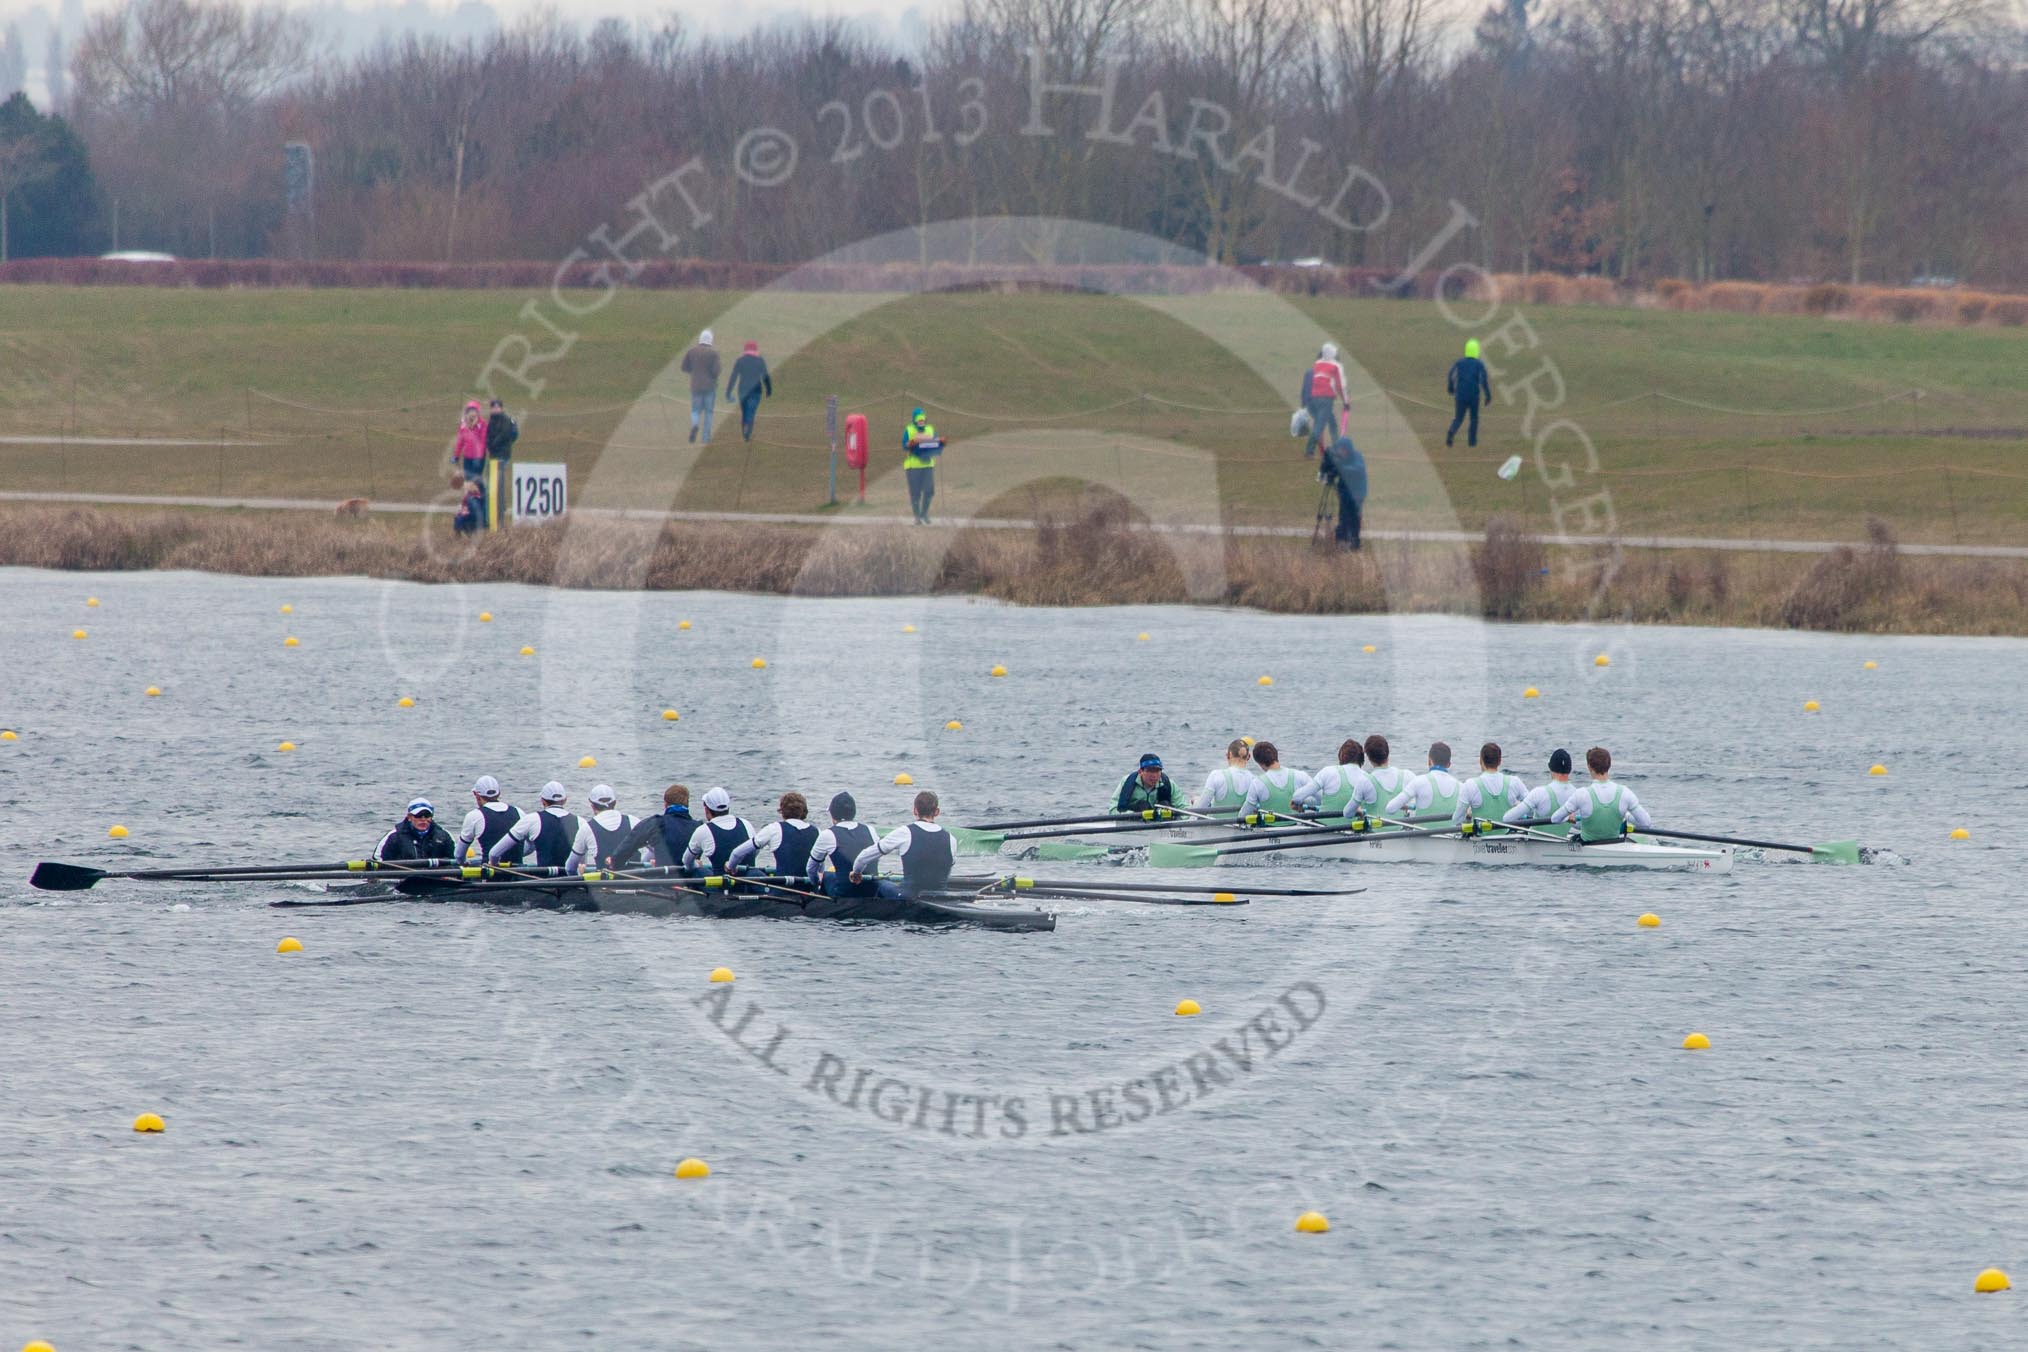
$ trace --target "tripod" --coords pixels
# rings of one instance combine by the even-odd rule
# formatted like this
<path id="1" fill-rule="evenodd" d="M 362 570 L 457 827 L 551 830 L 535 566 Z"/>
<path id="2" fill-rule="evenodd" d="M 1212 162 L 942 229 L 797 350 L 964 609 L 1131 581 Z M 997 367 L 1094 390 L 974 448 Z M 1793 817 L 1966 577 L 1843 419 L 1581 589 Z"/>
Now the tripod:
<path id="1" fill-rule="evenodd" d="M 1335 539 L 1335 520 L 1336 496 L 1335 485 L 1329 480 L 1320 475 L 1322 487 L 1314 521 L 1311 543 L 1313 549 L 1319 547 L 1328 529 L 1330 538 Z"/>

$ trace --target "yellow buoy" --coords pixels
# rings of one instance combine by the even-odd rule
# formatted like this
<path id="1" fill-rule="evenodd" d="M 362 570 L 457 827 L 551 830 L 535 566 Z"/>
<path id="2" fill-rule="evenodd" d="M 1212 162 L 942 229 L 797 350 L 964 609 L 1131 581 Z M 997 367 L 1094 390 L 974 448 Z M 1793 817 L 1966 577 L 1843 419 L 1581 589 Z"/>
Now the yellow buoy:
<path id="1" fill-rule="evenodd" d="M 945 730 L 950 731 L 958 731 L 963 730 L 964 724 L 959 720 L 954 719 L 947 721 L 945 726 Z"/>
<path id="2" fill-rule="evenodd" d="M 896 774 L 892 782 L 898 786 L 912 786 L 914 782 L 912 775 L 905 771 Z"/>
<path id="3" fill-rule="evenodd" d="M 276 950 L 278 954 L 286 954 L 303 952 L 303 945 L 299 939 L 292 936 L 282 938 L 278 943 Z"/>
<path id="4" fill-rule="evenodd" d="M 664 709 L 661 716 L 664 721 L 679 721 L 680 716 L 677 710 L 671 708 L 669 709 Z"/>
<path id="5" fill-rule="evenodd" d="M 24 1344 L 21 1352 L 55 1352 L 54 1346 L 43 1340 L 37 1339 Z"/>
<path id="6" fill-rule="evenodd" d="M 283 741 L 278 744 L 277 749 L 278 752 L 292 752 L 296 750 L 296 745 L 290 741 Z"/>
<path id="7" fill-rule="evenodd" d="M 715 968 L 710 972 L 708 980 L 713 983 L 723 983 L 735 981 L 734 972 L 728 967 L 721 966 Z"/>
<path id="8" fill-rule="evenodd" d="M 128 828 L 120 824 L 114 824 L 108 828 L 108 837 L 114 839 L 126 839 L 130 835 Z"/>
<path id="9" fill-rule="evenodd" d="M 1175 1008 L 1175 1015 L 1186 1017 L 1197 1015 L 1201 1013 L 1201 1007 L 1195 1000 L 1186 998 L 1179 1002 Z"/>
<path id="10" fill-rule="evenodd" d="M 150 686 L 144 691 L 144 695 L 148 697 L 157 697 L 161 696 L 162 692 L 160 688 L 155 686 Z"/>
<path id="11" fill-rule="evenodd" d="M 710 1169 L 706 1162 L 691 1156 L 679 1162 L 674 1171 L 675 1177 L 682 1179 L 701 1179 L 709 1176 Z"/>
<path id="12" fill-rule="evenodd" d="M 482 611 L 478 617 L 480 622 L 485 623 L 491 622 L 494 617 L 490 611 Z"/>
<path id="13" fill-rule="evenodd" d="M 532 646 L 524 645 L 519 651 L 519 655 L 525 657 L 535 655 L 536 649 Z"/>
<path id="14" fill-rule="evenodd" d="M 761 657 L 754 657 L 751 663 L 752 668 L 757 670 L 766 668 L 768 664 L 765 658 Z"/>
<path id="15" fill-rule="evenodd" d="M 1692 1032 L 1686 1036 L 1681 1045 L 1684 1050 L 1708 1050 L 1712 1046 L 1708 1036 L 1700 1032 Z"/>
<path id="16" fill-rule="evenodd" d="M 1602 668 L 1607 667 L 1611 664 L 1608 654 L 1600 653 L 1594 659 L 1594 666 Z"/>
<path id="17" fill-rule="evenodd" d="M 18 734 L 13 730 L 7 729 L 5 730 L 0 730 L 0 741 L 13 742 L 18 740 Z"/>
<path id="18" fill-rule="evenodd" d="M 1879 764 L 1875 763 L 1869 770 L 1869 775 L 1874 776 L 1886 776 L 1888 771 L 1884 764 Z"/>
<path id="19" fill-rule="evenodd" d="M 1218 892 L 1213 894 L 1212 901 L 1216 904 L 1235 904 L 1238 899 L 1236 894 L 1228 892 Z"/>
<path id="20" fill-rule="evenodd" d="M 299 646 L 299 640 L 294 636 L 289 636 L 284 639 L 284 647 L 294 648 Z"/>
<path id="21" fill-rule="evenodd" d="M 1272 676 L 1264 674 L 1257 678 L 1257 685 L 1264 687 L 1272 686 L 1274 683 Z"/>
<path id="22" fill-rule="evenodd" d="M 285 603 L 279 607 L 279 612 L 285 615 L 293 613 L 293 604 Z"/>
<path id="23" fill-rule="evenodd" d="M 162 1133 L 165 1129 L 165 1125 L 163 1120 L 159 1115 L 152 1112 L 145 1112 L 136 1117 L 133 1123 L 133 1131 L 140 1133 Z"/>
<path id="24" fill-rule="evenodd" d="M 579 768 L 584 769 L 596 768 L 598 762 L 595 757 L 588 754 L 581 757 L 578 763 Z"/>
<path id="25" fill-rule="evenodd" d="M 1983 1294 L 1994 1293 L 2010 1289 L 2011 1283 L 2006 1273 L 2002 1270 L 1995 1268 L 1988 1268 L 1978 1273 L 1975 1279 L 1975 1292 Z"/>
<path id="26" fill-rule="evenodd" d="M 87 631 L 81 628 L 73 631 L 72 638 L 75 640 L 85 640 L 88 636 Z"/>
<path id="27" fill-rule="evenodd" d="M 1330 1228 L 1329 1222 L 1321 1213 L 1314 1211 L 1306 1211 L 1297 1218 L 1294 1228 L 1300 1233 L 1327 1233 Z"/>
<path id="28" fill-rule="evenodd" d="M 96 608 L 100 606 L 100 600 L 96 597 L 88 597 L 85 603 L 88 608 Z"/>
<path id="29" fill-rule="evenodd" d="M 1007 676 L 1007 668 L 1003 665 L 996 664 L 990 671 L 990 676 L 998 678 Z"/>
<path id="30" fill-rule="evenodd" d="M 691 621 L 686 619 L 679 622 L 678 629 L 682 631 L 689 631 L 692 627 Z"/>
<path id="31" fill-rule="evenodd" d="M 1646 928 L 1660 927 L 1661 922 L 1660 917 L 1654 913 L 1650 912 L 1641 914 L 1637 919 L 1637 925 Z"/>
<path id="32" fill-rule="evenodd" d="M 1137 641 L 1145 642 L 1150 640 L 1150 634 L 1144 630 L 1137 635 Z"/>
<path id="33" fill-rule="evenodd" d="M 902 629 L 903 634 L 913 634 L 917 632 L 916 626 L 912 624 L 905 624 Z"/>
<path id="34" fill-rule="evenodd" d="M 1970 839 L 1970 833 L 1967 828 L 1959 827 L 1953 829 L 1950 834 L 1950 838 L 1954 840 L 1966 840 Z"/>
<path id="35" fill-rule="evenodd" d="M 1804 711 L 1812 713 L 1820 711 L 1820 706 L 1818 702 L 1814 700 L 1806 700 L 1803 706 Z"/>
<path id="36" fill-rule="evenodd" d="M 411 708 L 415 706 L 415 701 L 412 697 L 404 696 L 398 700 L 398 707 L 403 708 Z"/>
<path id="37" fill-rule="evenodd" d="M 1523 691 L 1523 699 L 1535 699 L 1540 697 L 1540 692 L 1536 687 L 1530 686 Z"/>
<path id="38" fill-rule="evenodd" d="M 1256 740 L 1253 736 L 1243 735 L 1240 739 L 1243 743 L 1249 747 L 1256 745 Z"/>
<path id="39" fill-rule="evenodd" d="M 1874 670 L 1878 669 L 1878 665 L 1877 661 L 1871 660 L 1867 660 L 1863 665 L 1863 670 Z"/>

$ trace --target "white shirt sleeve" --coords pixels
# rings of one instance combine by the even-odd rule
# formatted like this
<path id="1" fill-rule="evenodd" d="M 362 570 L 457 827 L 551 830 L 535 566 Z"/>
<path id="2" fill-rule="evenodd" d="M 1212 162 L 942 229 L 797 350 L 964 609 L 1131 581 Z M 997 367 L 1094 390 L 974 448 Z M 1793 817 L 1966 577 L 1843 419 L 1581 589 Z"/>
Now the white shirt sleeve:
<path id="1" fill-rule="evenodd" d="M 820 830 L 813 844 L 807 867 L 807 878 L 814 885 L 822 881 L 825 866 L 836 849 L 837 842 L 834 831 L 828 827 Z"/>
<path id="2" fill-rule="evenodd" d="M 1564 822 L 1574 820 L 1582 808 L 1588 807 L 1590 797 L 1573 786 L 1573 791 L 1561 806 L 1557 807 L 1550 817 L 1553 822 Z"/>
<path id="3" fill-rule="evenodd" d="M 1208 776 L 1202 789 L 1190 806 L 1195 810 L 1202 811 L 1211 808 L 1216 801 L 1221 782 L 1222 770 L 1214 770 Z"/>
<path id="4" fill-rule="evenodd" d="M 1479 779 L 1475 776 L 1470 779 L 1462 781 L 1451 820 L 1454 824 L 1461 823 L 1483 803 L 1483 795 Z"/>
<path id="5" fill-rule="evenodd" d="M 707 854 L 707 846 L 716 837 L 707 823 L 700 823 L 693 832 L 685 849 L 682 861 L 683 866 L 687 868 L 698 867 Z"/>
<path id="6" fill-rule="evenodd" d="M 519 843 L 525 843 L 537 838 L 542 828 L 542 813 L 524 813 L 510 828 L 508 832 L 492 846 L 487 855 L 487 863 L 497 863 Z"/>
<path id="7" fill-rule="evenodd" d="M 1631 790 L 1623 786 L 1620 790 L 1621 804 L 1623 815 L 1637 829 L 1653 829 L 1654 823 L 1649 813 L 1639 802 Z"/>
<path id="8" fill-rule="evenodd" d="M 1413 814 L 1428 803 L 1429 787 L 1426 776 L 1415 776 L 1407 781 L 1402 791 L 1391 799 L 1385 810 L 1387 815 L 1399 817 Z"/>
<path id="9" fill-rule="evenodd" d="M 482 811 L 475 807 L 466 817 L 455 839 L 457 860 L 461 863 L 465 861 L 468 849 L 479 839 L 484 827 L 484 819 Z"/>
<path id="10" fill-rule="evenodd" d="M 778 820 L 765 825 L 734 849 L 728 860 L 728 867 L 741 867 L 764 851 L 772 854 L 780 844 L 782 836 L 782 824 Z"/>
<path id="11" fill-rule="evenodd" d="M 854 862 L 851 872 L 867 877 L 877 873 L 880 858 L 887 854 L 905 855 L 912 836 L 907 825 L 897 828 L 861 853 Z"/>
<path id="12" fill-rule="evenodd" d="M 596 840 L 591 830 L 588 818 L 581 819 L 578 832 L 565 865 L 566 873 L 574 874 L 581 872 L 586 861 L 594 855 L 596 850 Z"/>
<path id="13" fill-rule="evenodd" d="M 1292 768 L 1290 772 L 1293 778 L 1292 804 L 1296 807 L 1314 809 L 1319 805 L 1321 793 L 1315 781 L 1304 771 Z"/>

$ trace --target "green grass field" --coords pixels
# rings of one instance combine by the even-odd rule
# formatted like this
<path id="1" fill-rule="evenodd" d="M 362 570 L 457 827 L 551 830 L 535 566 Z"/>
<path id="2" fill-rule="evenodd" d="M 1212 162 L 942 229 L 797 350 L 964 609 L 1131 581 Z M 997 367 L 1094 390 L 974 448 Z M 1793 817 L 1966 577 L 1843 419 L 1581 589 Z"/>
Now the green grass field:
<path id="1" fill-rule="evenodd" d="M 1430 304 L 1215 297 L 1145 304 L 1103 296 L 971 294 L 895 299 L 635 292 L 578 321 L 575 349 L 541 369 L 549 384 L 535 402 L 505 391 L 522 418 L 521 459 L 568 461 L 577 500 L 652 507 L 808 512 L 825 500 L 824 396 L 867 407 L 877 483 L 868 512 L 902 511 L 896 436 L 912 400 L 932 401 L 951 448 L 940 480 L 941 511 L 1029 514 L 1078 477 L 1123 490 L 1154 513 L 1246 524 L 1308 524 L 1319 490 L 1285 425 L 1318 325 L 1375 387 L 1441 406 L 1444 373 L 1464 336 Z M 1564 403 L 1541 418 L 1569 417 L 1598 448 L 1594 473 L 1567 434 L 1548 448 L 1552 462 L 1576 460 L 1572 484 L 1555 492 L 1530 468 L 1510 484 L 1493 475 L 1507 454 L 1530 452 L 1516 402 L 1493 407 L 1477 451 L 1442 446 L 1449 411 L 1377 396 L 1357 404 L 1352 431 L 1372 463 L 1371 527 L 1475 526 L 1499 512 L 1546 530 L 1553 508 L 1608 491 L 1619 530 L 1631 534 L 1862 538 L 1870 516 L 1910 542 L 2020 543 L 2028 513 L 2028 331 L 1936 329 L 1813 319 L 1553 307 L 1526 311 L 1541 346 L 1504 367 L 1509 380 L 1550 358 L 1568 387 Z M 495 343 L 518 330 L 556 341 L 517 316 L 531 297 L 511 292 L 246 291 L 4 288 L 0 302 L 0 435 L 43 441 L 0 445 L 0 488 L 416 500 L 441 493 L 450 429 Z M 718 442 L 691 461 L 681 388 L 656 381 L 704 324 L 715 325 L 728 366 L 743 338 L 758 338 L 775 363 L 778 396 L 764 405 L 756 443 L 743 446 L 722 399 Z M 94 447 L 69 441 L 88 436 L 194 438 L 196 447 Z"/>

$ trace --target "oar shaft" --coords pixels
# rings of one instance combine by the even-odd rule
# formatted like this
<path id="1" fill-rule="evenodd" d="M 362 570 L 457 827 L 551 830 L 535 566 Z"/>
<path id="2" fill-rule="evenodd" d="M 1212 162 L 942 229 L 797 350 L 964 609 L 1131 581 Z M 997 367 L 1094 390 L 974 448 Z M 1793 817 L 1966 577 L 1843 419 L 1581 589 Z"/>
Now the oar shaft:
<path id="1" fill-rule="evenodd" d="M 1728 836 L 1652 828 L 1635 828 L 1638 834 L 1650 835 L 1709 843 L 1724 844 L 1752 848 L 1770 849 L 1808 854 L 1815 852 L 1816 847 L 1809 845 L 1775 842 Z"/>

